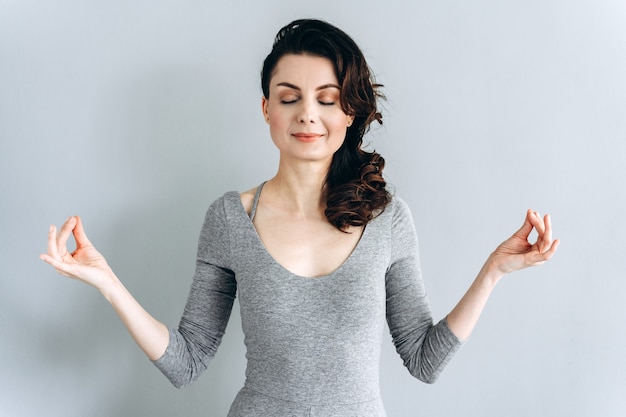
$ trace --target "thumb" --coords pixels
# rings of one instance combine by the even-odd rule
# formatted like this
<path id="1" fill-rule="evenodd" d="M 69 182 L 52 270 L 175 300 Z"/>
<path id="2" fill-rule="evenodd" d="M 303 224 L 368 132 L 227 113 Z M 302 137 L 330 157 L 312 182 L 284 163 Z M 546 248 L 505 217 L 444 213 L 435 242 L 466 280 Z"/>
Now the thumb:
<path id="1" fill-rule="evenodd" d="M 516 235 L 522 236 L 526 238 L 529 236 L 532 231 L 534 226 L 533 225 L 530 218 L 533 214 L 533 210 L 528 209 L 526 215 L 523 225 L 521 227 L 515 234 Z"/>
<path id="2" fill-rule="evenodd" d="M 76 218 L 77 222 L 74 231 L 74 237 L 78 246 L 93 246 L 87 237 L 86 233 L 85 233 L 83 224 L 81 219 L 78 215 Z"/>

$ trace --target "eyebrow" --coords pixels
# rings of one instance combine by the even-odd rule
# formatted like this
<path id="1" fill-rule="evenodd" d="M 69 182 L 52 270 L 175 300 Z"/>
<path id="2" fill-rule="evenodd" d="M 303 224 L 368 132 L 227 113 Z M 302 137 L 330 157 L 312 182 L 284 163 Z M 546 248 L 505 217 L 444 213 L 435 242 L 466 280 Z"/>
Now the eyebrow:
<path id="1" fill-rule="evenodd" d="M 290 88 L 301 92 L 301 88 L 293 84 L 286 82 L 281 82 L 276 84 L 276 86 L 282 86 Z M 328 83 L 323 85 L 316 88 L 316 91 L 318 91 L 329 88 L 335 88 L 341 90 L 340 86 L 337 85 L 332 83 Z"/>

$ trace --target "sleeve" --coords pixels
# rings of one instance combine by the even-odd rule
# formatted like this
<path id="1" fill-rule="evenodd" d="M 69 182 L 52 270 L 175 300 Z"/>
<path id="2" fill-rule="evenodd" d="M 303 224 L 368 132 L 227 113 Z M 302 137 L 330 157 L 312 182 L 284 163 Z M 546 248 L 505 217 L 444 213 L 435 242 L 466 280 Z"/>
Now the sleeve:
<path id="1" fill-rule="evenodd" d="M 206 368 L 216 352 L 228 323 L 237 289 L 233 270 L 228 268 L 230 261 L 230 245 L 223 200 L 219 199 L 210 206 L 206 215 L 199 239 L 195 273 L 185 308 L 177 329 L 169 329 L 169 345 L 162 357 L 153 362 L 170 381 L 173 385 L 179 388 L 193 383 Z"/>
<path id="2" fill-rule="evenodd" d="M 406 367 L 413 376 L 426 383 L 434 383 L 456 351 L 461 347 L 462 341 L 455 336 L 449 328 L 445 319 L 434 325 L 421 273 L 418 251 L 417 237 L 411 214 L 407 206 L 402 200 L 396 198 L 391 229 L 391 260 L 386 277 L 386 315 L 393 342 Z"/>

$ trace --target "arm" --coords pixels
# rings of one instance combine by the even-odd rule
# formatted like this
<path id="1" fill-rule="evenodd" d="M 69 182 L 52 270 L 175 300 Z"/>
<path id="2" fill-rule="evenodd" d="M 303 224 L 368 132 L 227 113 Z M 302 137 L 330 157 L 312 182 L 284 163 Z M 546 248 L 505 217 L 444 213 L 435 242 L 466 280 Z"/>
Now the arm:
<path id="1" fill-rule="evenodd" d="M 427 383 L 434 383 L 445 368 L 447 364 L 462 345 L 462 341 L 450 330 L 446 318 L 434 324 L 422 276 L 418 252 L 418 241 L 411 214 L 405 203 L 396 197 L 392 207 L 387 210 L 393 210 L 390 238 L 391 256 L 386 276 L 386 296 L 387 320 L 394 344 L 408 371 L 416 378 Z"/>
<path id="2" fill-rule="evenodd" d="M 452 332 L 461 339 L 467 339 L 474 328 L 494 287 L 505 274 L 531 266 L 540 265 L 551 258 L 558 248 L 559 240 L 552 240 L 552 228 L 550 216 L 541 217 L 536 211 L 528 210 L 523 226 L 492 253 L 487 260 L 476 278 L 468 290 L 459 302 L 449 314 L 447 318 L 448 324 Z M 536 229 L 538 236 L 536 243 L 530 245 L 528 238 L 533 229 Z"/>
<path id="3" fill-rule="evenodd" d="M 417 240 L 410 212 L 404 203 L 398 202 L 398 207 L 395 211 L 392 229 L 392 261 L 387 274 L 387 318 L 392 337 L 397 350 L 411 374 L 422 381 L 430 383 L 435 381 L 464 340 L 468 338 L 476 323 L 495 285 L 504 274 L 530 266 L 538 265 L 551 258 L 558 248 L 559 240 L 552 241 L 552 230 L 550 217 L 546 215 L 543 219 L 535 212 L 529 211 L 522 227 L 492 253 L 468 291 L 447 317 L 436 324 L 433 323 L 422 279 L 418 255 Z M 537 242 L 532 245 L 528 242 L 528 237 L 534 227 L 538 232 Z"/>
<path id="4" fill-rule="evenodd" d="M 155 360 L 162 356 L 169 344 L 169 334 L 166 326 L 152 317 L 133 297 L 127 290 L 111 269 L 104 258 L 93 246 L 86 236 L 81 219 L 77 216 L 72 216 L 64 223 L 58 234 L 55 226 L 51 226 L 48 235 L 48 250 L 46 254 L 39 255 L 41 259 L 55 268 L 58 273 L 84 282 L 98 289 L 112 306 L 135 341 L 151 360 Z M 76 251 L 69 253 L 66 246 L 70 233 L 74 236 L 76 243 Z"/>
<path id="5" fill-rule="evenodd" d="M 237 285 L 231 262 L 230 249 L 230 231 L 228 225 L 224 199 L 222 198 L 214 202 L 207 211 L 199 238 L 195 272 L 186 305 L 178 327 L 170 330 L 169 343 L 165 352 L 154 364 L 170 381 L 175 386 L 180 388 L 191 384 L 205 371 L 216 353 L 226 329 L 236 295 Z"/>

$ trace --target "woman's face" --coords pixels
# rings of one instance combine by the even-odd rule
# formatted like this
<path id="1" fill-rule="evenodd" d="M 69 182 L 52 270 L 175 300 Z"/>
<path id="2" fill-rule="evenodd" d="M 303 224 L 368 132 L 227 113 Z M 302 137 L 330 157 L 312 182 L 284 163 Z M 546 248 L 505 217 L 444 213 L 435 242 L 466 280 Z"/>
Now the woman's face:
<path id="1" fill-rule="evenodd" d="M 326 58 L 306 55 L 285 55 L 278 62 L 270 79 L 269 98 L 263 97 L 262 107 L 265 118 L 270 127 L 270 133 L 273 141 L 281 153 L 281 158 L 310 161 L 322 161 L 330 163 L 332 156 L 340 147 L 345 139 L 347 128 L 352 122 L 352 117 L 345 114 L 340 105 L 340 87 L 331 61 Z"/>

